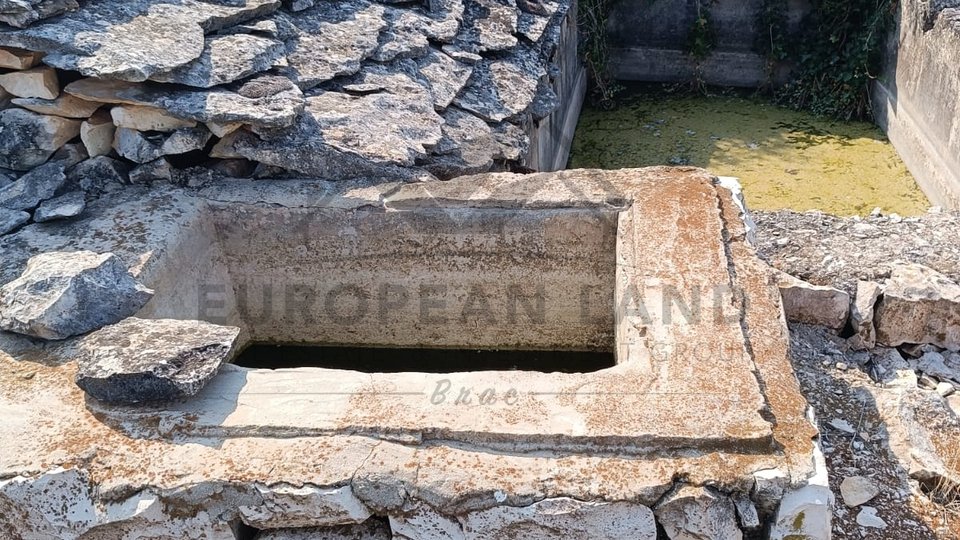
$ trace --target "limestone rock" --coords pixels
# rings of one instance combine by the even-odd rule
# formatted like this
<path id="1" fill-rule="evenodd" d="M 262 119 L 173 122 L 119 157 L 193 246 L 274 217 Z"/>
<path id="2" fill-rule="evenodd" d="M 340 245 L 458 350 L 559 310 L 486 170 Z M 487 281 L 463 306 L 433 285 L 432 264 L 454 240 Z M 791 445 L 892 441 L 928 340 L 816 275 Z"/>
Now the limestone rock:
<path id="1" fill-rule="evenodd" d="M 199 126 L 179 129 L 168 136 L 161 146 L 161 152 L 165 155 L 176 155 L 203 149 L 207 143 L 212 137 L 212 133 L 205 127 L 201 125 Z"/>
<path id="2" fill-rule="evenodd" d="M 55 162 L 63 165 L 65 169 L 73 166 L 88 158 L 89 156 L 84 146 L 80 143 L 67 143 L 60 148 L 50 157 L 49 162 Z"/>
<path id="3" fill-rule="evenodd" d="M 161 157 L 152 161 L 142 164 L 132 169 L 129 174 L 129 181 L 133 184 L 149 184 L 158 181 L 172 182 L 174 179 L 174 172 L 172 167 L 166 158 Z"/>
<path id="4" fill-rule="evenodd" d="M 346 0 L 338 2 L 322 2 L 293 16 L 278 13 L 276 20 L 280 29 L 280 36 L 286 44 L 288 67 L 279 70 L 304 89 L 308 89 L 333 78 L 358 72 L 362 61 L 372 55 L 378 44 L 379 33 L 386 27 L 383 6 L 363 0 Z"/>
<path id="5" fill-rule="evenodd" d="M 60 89 L 57 74 L 53 68 L 42 66 L 23 71 L 16 71 L 0 75 L 0 86 L 9 93 L 17 97 L 26 98 L 54 99 L 60 95 Z"/>
<path id="6" fill-rule="evenodd" d="M 841 495 L 845 505 L 852 508 L 867 503 L 879 494 L 879 488 L 868 478 L 861 476 L 845 477 L 840 486 Z"/>
<path id="7" fill-rule="evenodd" d="M 265 78 L 256 78 L 234 91 L 221 88 L 206 90 L 162 87 L 153 85 L 91 79 L 82 79 L 66 85 L 64 91 L 81 98 L 108 103 L 150 106 L 164 110 L 171 115 L 183 119 L 206 123 L 212 122 L 225 123 L 238 122 L 266 128 L 282 128 L 292 125 L 304 107 L 303 93 L 288 81 L 286 85 L 274 85 L 275 92 L 263 95 L 244 94 L 243 88 Z M 272 81 L 279 77 L 264 77 Z"/>
<path id="8" fill-rule="evenodd" d="M 65 183 L 64 166 L 59 163 L 51 162 L 36 168 L 21 177 L 15 182 L 0 189 L 0 206 L 12 210 L 30 210 L 37 207 L 42 201 L 52 198 Z"/>
<path id="9" fill-rule="evenodd" d="M 588 538 L 594 540 L 619 540 L 625 538 L 640 540 L 653 540 L 657 538 L 656 526 L 653 512 L 645 506 L 623 502 L 611 503 L 579 501 L 567 498 L 544 499 L 526 507 L 501 506 L 470 513 L 460 518 L 465 538 L 471 540 L 498 538 L 530 538 L 547 539 Z"/>
<path id="10" fill-rule="evenodd" d="M 483 60 L 474 66 L 474 71 L 467 86 L 454 101 L 456 105 L 474 113 L 488 121 L 497 122 L 520 115 L 530 106 L 537 94 L 540 78 L 547 74 L 536 51 L 524 45 L 519 45 L 503 58 L 494 60 Z"/>
<path id="11" fill-rule="evenodd" d="M 935 390 L 937 394 L 943 397 L 948 397 L 955 393 L 955 387 L 952 383 L 945 381 L 938 383 Z"/>
<path id="12" fill-rule="evenodd" d="M 735 509 L 732 501 L 726 496 L 707 488 L 683 486 L 660 502 L 654 510 L 658 522 L 664 529 L 671 540 L 742 540 L 742 533 L 738 527 Z"/>
<path id="13" fill-rule="evenodd" d="M 194 395 L 202 389 L 216 374 L 222 364 L 231 358 L 239 332 L 238 328 L 213 324 L 201 321 L 154 319 L 148 320 L 131 317 L 85 336 L 78 345 L 76 383 L 89 395 L 101 401 L 112 403 L 136 403 L 148 401 L 166 401 Z"/>
<path id="14" fill-rule="evenodd" d="M 185 65 L 170 71 L 153 75 L 150 79 L 156 81 L 205 88 L 230 83 L 267 70 L 277 65 L 286 65 L 286 49 L 284 44 L 272 38 L 246 34 L 230 34 L 207 37 L 202 54 L 199 58 Z"/>
<path id="15" fill-rule="evenodd" d="M 455 60 L 443 52 L 432 50 L 430 54 L 421 59 L 417 63 L 419 73 L 427 80 L 433 99 L 435 108 L 442 111 L 448 107 L 467 82 L 472 72 L 472 68 Z"/>
<path id="16" fill-rule="evenodd" d="M 885 529 L 887 526 L 886 522 L 877 515 L 877 509 L 873 507 L 863 507 L 857 516 L 856 519 L 857 524 L 863 527 L 875 528 L 880 529 Z"/>
<path id="17" fill-rule="evenodd" d="M 877 408 L 887 429 L 889 449 L 912 479 L 927 482 L 943 480 L 950 484 L 960 484 L 960 476 L 956 468 L 955 457 L 946 449 L 954 447 L 955 434 L 960 428 L 960 418 L 952 414 L 946 401 L 941 396 L 929 391 L 914 388 L 910 390 L 886 393 L 873 393 L 877 400 Z"/>
<path id="18" fill-rule="evenodd" d="M 34 221 L 39 223 L 72 217 L 81 214 L 85 207 L 85 203 L 84 192 L 79 191 L 73 191 L 43 202 L 35 212 L 33 216 Z"/>
<path id="19" fill-rule="evenodd" d="M 930 344 L 956 351 L 960 349 L 960 286 L 929 267 L 917 264 L 899 264 L 892 269 L 890 278 L 886 282 L 883 296 L 876 306 L 875 321 L 877 333 L 877 342 L 889 346 L 897 346 L 905 343 Z"/>
<path id="20" fill-rule="evenodd" d="M 269 486 L 257 486 L 257 490 L 262 500 L 260 504 L 239 507 L 241 517 L 247 525 L 261 529 L 285 527 L 319 527 L 363 522 L 371 516 L 370 512 L 354 494 L 349 486 L 333 488 L 324 488 L 308 485 L 300 487 L 284 484 Z"/>
<path id="21" fill-rule="evenodd" d="M 0 207 L 0 235 L 3 235 L 12 232 L 30 220 L 30 214 L 19 210 L 11 210 L 6 208 Z"/>
<path id="22" fill-rule="evenodd" d="M 99 111 L 86 120 L 82 122 L 80 129 L 80 137 L 90 157 L 94 157 L 106 155 L 111 151 L 115 135 L 116 128 L 109 112 L 105 111 Z"/>
<path id="23" fill-rule="evenodd" d="M 442 179 L 448 179 L 464 175 L 490 171 L 496 160 L 515 160 L 525 153 L 528 142 L 525 134 L 517 127 L 507 123 L 492 127 L 479 118 L 453 106 L 442 114 L 445 121 L 442 130 L 444 136 L 424 165 L 432 174 Z"/>
<path id="24" fill-rule="evenodd" d="M 383 173 L 386 167 L 410 167 L 440 141 L 442 118 L 435 113 L 431 93 L 409 75 L 380 66 L 369 68 L 356 82 L 380 86 L 385 91 L 359 96 L 327 90 L 307 99 L 307 108 L 294 129 L 276 133 L 265 133 L 263 139 L 247 131 L 237 131 L 222 139 L 211 153 L 212 158 L 244 158 L 328 179 L 343 179 Z"/>
<path id="25" fill-rule="evenodd" d="M 167 132 L 196 125 L 196 121 L 182 119 L 174 116 L 161 109 L 150 107 L 127 105 L 114 106 L 110 111 L 111 117 L 115 126 L 139 131 L 158 131 Z"/>
<path id="26" fill-rule="evenodd" d="M 164 73 L 186 64 L 201 56 L 206 33 L 270 13 L 280 7 L 280 0 L 239 0 L 213 3 L 196 0 L 101 0 L 84 3 L 82 8 L 51 21 L 45 21 L 22 30 L 0 33 L 0 45 L 10 46 L 47 53 L 44 59 L 45 64 L 64 70 L 78 71 L 85 76 L 142 82 L 156 73 Z"/>
<path id="27" fill-rule="evenodd" d="M 13 99 L 12 102 L 16 105 L 40 114 L 52 115 L 66 118 L 83 119 L 90 117 L 98 109 L 104 104 L 88 101 L 66 94 L 61 94 L 60 96 L 52 100 L 37 98 L 21 98 Z"/>
<path id="28" fill-rule="evenodd" d="M 76 182 L 84 192 L 93 197 L 97 197 L 103 193 L 122 189 L 127 182 L 128 167 L 126 164 L 106 156 L 101 155 L 93 157 L 78 164 L 67 172 L 68 181 Z"/>
<path id="29" fill-rule="evenodd" d="M 934 352 L 925 352 L 918 362 L 918 367 L 924 374 L 942 381 L 947 380 L 960 384 L 960 366 L 953 367 L 947 365 L 946 359 L 942 354 Z"/>
<path id="30" fill-rule="evenodd" d="M 474 52 L 498 51 L 513 48 L 519 43 L 516 37 L 519 12 L 513 0 L 474 0 L 467 3 L 464 18 L 464 28 L 457 43 L 460 48 Z"/>
<path id="31" fill-rule="evenodd" d="M 449 2 L 435 10 L 426 10 L 419 7 L 386 8 L 384 14 L 387 25 L 381 32 L 378 46 L 370 58 L 379 62 L 388 62 L 396 59 L 419 58 L 431 52 L 430 42 L 450 43 L 455 39 L 460 28 L 460 20 L 463 10 L 462 2 Z"/>
<path id="32" fill-rule="evenodd" d="M 254 540 L 389 540 L 397 538 L 391 534 L 390 527 L 382 520 L 375 518 L 370 518 L 362 523 L 353 525 L 345 525 L 329 527 L 303 528 L 293 528 L 266 530 L 259 532 Z"/>
<path id="33" fill-rule="evenodd" d="M 118 321 L 135 313 L 151 298 L 153 293 L 137 282 L 118 258 L 111 253 L 99 254 L 87 251 L 72 252 L 48 252 L 32 257 L 20 277 L 0 288 L 0 329 L 45 339 L 61 339 L 85 333 Z"/>
<path id="34" fill-rule="evenodd" d="M 876 334 L 874 324 L 874 307 L 882 291 L 881 285 L 871 281 L 858 281 L 855 297 L 850 309 L 850 322 L 855 334 L 848 341 L 855 350 L 864 350 L 873 348 L 876 343 Z"/>
<path id="35" fill-rule="evenodd" d="M 163 154 L 161 149 L 164 139 L 162 135 L 153 134 L 149 135 L 137 130 L 125 128 L 117 128 L 114 135 L 113 147 L 116 152 L 121 156 L 136 163 L 146 163 L 160 158 Z"/>
<path id="36" fill-rule="evenodd" d="M 756 530 L 760 528 L 762 524 L 756 507 L 747 495 L 743 494 L 736 494 L 731 497 L 736 511 L 741 528 L 747 530 Z"/>
<path id="37" fill-rule="evenodd" d="M 29 51 L 21 49 L 11 48 L 4 48 L 0 47 L 0 68 L 6 69 L 21 70 L 32 68 L 40 62 L 43 54 L 33 51 Z"/>
<path id="38" fill-rule="evenodd" d="M 25 27 L 37 21 L 45 19 L 69 10 L 78 9 L 78 4 L 76 0 L 0 0 L 0 22 L 17 27 Z"/>
<path id="39" fill-rule="evenodd" d="M 243 127 L 243 123 L 227 123 L 209 122 L 205 124 L 210 131 L 217 137 L 222 138 L 231 133 Z"/>
<path id="40" fill-rule="evenodd" d="M 0 111 L 0 131 L 3 135 L 0 139 L 0 166 L 24 172 L 42 164 L 58 149 L 65 143 L 79 134 L 80 121 L 38 114 L 18 108 L 12 108 Z"/>
<path id="41" fill-rule="evenodd" d="M 535 3 L 538 8 L 535 13 L 525 10 L 520 13 L 517 27 L 518 33 L 534 43 L 540 41 L 550 24 L 552 18 L 556 17 L 559 18 L 565 14 L 566 8 L 561 9 L 560 3 L 550 2 L 538 2 Z M 518 3 L 522 9 L 523 4 L 533 4 L 522 0 Z"/>
<path id="42" fill-rule="evenodd" d="M 782 298 L 784 311 L 788 320 L 792 322 L 824 326 L 836 330 L 842 329 L 846 322 L 850 307 L 850 298 L 846 292 L 830 287 L 816 286 L 781 272 L 778 277 L 778 284 Z"/>

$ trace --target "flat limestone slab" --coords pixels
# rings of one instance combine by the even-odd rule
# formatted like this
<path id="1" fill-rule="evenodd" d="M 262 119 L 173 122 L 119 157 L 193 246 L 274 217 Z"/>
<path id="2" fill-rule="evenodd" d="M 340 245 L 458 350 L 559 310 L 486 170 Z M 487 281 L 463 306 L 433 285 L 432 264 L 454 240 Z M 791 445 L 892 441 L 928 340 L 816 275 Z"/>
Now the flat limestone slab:
<path id="1" fill-rule="evenodd" d="M 108 406 L 84 396 L 75 385 L 74 340 L 41 345 L 7 333 L 0 337 L 0 479 L 47 473 L 59 466 L 82 471 L 97 500 L 119 502 L 154 492 L 168 505 L 229 517 L 277 484 L 348 488 L 374 513 L 390 515 L 417 501 L 453 515 L 505 504 L 520 506 L 548 498 L 654 503 L 679 481 L 748 493 L 761 475 L 783 487 L 802 486 L 813 472 L 813 430 L 786 354 L 788 340 L 773 274 L 752 252 L 735 198 L 702 170 L 658 168 L 620 171 L 574 171 L 533 175 L 493 174 L 440 183 L 399 185 L 331 184 L 318 181 L 231 182 L 197 191 L 122 192 L 103 198 L 67 228 L 34 224 L 0 240 L 1 276 L 16 276 L 32 253 L 69 247 L 115 252 L 156 295 L 138 317 L 197 318 L 198 298 L 217 285 L 218 320 L 244 328 L 247 339 L 285 325 L 299 330 L 331 325 L 335 336 L 367 333 L 364 321 L 330 325 L 321 309 L 310 326 L 296 316 L 266 324 L 237 308 L 238 284 L 255 270 L 262 279 L 276 279 L 276 265 L 329 269 L 328 280 L 356 270 L 369 279 L 385 260 L 374 257 L 390 240 L 341 244 L 345 226 L 356 227 L 361 217 L 377 229 L 401 217 L 424 238 L 403 232 L 397 267 L 418 263 L 428 271 L 465 246 L 491 261 L 454 267 L 499 279 L 536 279 L 537 270 L 520 251 L 507 260 L 519 274 L 497 273 L 494 257 L 527 242 L 537 246 L 528 259 L 573 266 L 581 249 L 594 254 L 613 245 L 612 256 L 560 277 L 589 273 L 578 286 L 600 287 L 614 308 L 592 320 L 566 319 L 565 291 L 557 292 L 558 312 L 547 310 L 546 329 L 554 316 L 592 346 L 613 348 L 618 365 L 594 373 L 485 372 L 372 374 L 315 368 L 269 371 L 227 366 L 198 396 L 177 402 L 139 407 Z M 293 228 L 281 236 L 293 255 L 263 245 L 261 251 L 235 254 L 246 234 L 286 220 Z M 482 344 L 488 335 L 458 323 L 433 327 L 421 340 L 444 344 L 455 338 Z M 493 327 L 517 343 L 556 342 L 565 336 L 505 323 Z M 403 317 L 385 322 L 401 341 L 423 330 Z M 425 251 L 415 245 L 458 222 L 469 234 L 452 230 Z M 455 403 L 462 387 L 470 388 L 471 404 Z M 321 229 L 304 225 L 305 215 L 325 223 Z M 485 215 L 474 223 L 464 215 Z"/>

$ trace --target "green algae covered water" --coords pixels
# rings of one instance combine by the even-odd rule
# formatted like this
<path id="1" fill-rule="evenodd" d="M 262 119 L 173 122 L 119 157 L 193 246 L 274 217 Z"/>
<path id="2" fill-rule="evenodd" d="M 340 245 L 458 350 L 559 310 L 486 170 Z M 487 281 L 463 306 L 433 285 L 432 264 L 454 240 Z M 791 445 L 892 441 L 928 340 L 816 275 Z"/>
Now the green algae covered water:
<path id="1" fill-rule="evenodd" d="M 789 209 L 799 211 L 818 210 L 837 215 L 867 215 L 876 207 L 905 216 L 923 214 L 931 205 L 879 127 L 865 122 L 837 122 L 773 105 L 761 99 L 731 95 L 709 96 L 677 95 L 644 87 L 628 90 L 614 110 L 600 110 L 586 106 L 580 118 L 571 151 L 569 167 L 610 169 L 659 165 L 690 165 L 707 168 L 716 175 L 738 177 L 743 185 L 749 207 L 762 210 Z"/>

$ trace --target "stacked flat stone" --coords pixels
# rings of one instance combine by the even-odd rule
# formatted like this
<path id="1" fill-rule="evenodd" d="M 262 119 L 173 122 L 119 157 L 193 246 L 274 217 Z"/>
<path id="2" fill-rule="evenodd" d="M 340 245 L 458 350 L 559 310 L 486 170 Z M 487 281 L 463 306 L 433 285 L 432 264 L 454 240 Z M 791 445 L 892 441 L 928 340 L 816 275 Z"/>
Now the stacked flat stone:
<path id="1" fill-rule="evenodd" d="M 568 5 L 510 0 L 432 0 L 422 5 L 354 0 L 330 2 L 263 0 L 107 0 L 92 2 L 30 0 L 0 12 L 0 235 L 23 225 L 43 201 L 81 190 L 88 199 L 127 183 L 178 181 L 181 167 L 200 166 L 231 176 L 313 176 L 333 180 L 363 177 L 442 179 L 521 165 L 529 147 L 526 131 L 557 107 L 549 76 Z M 54 162 L 62 165 L 52 177 L 65 179 L 54 190 L 42 189 L 32 204 L 8 203 L 17 193 L 36 191 L 30 171 Z M 41 182 L 51 184 L 48 171 Z"/>

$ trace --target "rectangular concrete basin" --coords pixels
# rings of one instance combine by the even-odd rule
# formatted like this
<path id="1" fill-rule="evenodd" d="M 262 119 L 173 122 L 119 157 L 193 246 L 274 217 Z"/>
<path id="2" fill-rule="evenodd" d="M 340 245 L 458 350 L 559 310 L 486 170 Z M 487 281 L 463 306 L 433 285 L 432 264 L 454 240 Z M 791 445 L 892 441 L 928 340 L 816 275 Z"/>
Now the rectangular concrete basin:
<path id="1" fill-rule="evenodd" d="M 719 447 L 745 453 L 770 452 L 774 438 L 743 323 L 744 304 L 736 291 L 720 198 L 731 196 L 713 178 L 697 170 L 660 183 L 656 175 L 638 177 L 605 175 L 602 181 L 562 173 L 541 178 L 491 175 L 439 183 L 370 186 L 316 182 L 233 182 L 202 190 L 198 198 L 202 207 L 186 231 L 142 276 L 158 293 L 140 316 L 207 320 L 241 326 L 247 342 L 472 349 L 613 351 L 617 365 L 590 373 L 472 371 L 470 364 L 453 373 L 365 373 L 340 369 L 304 368 L 269 370 L 228 366 L 198 397 L 185 402 L 123 414 L 160 415 L 180 433 L 215 437 L 356 434 L 394 441 L 459 443 L 512 452 L 556 451 L 643 454 Z"/>

